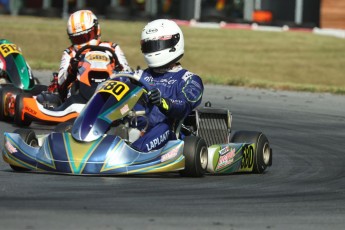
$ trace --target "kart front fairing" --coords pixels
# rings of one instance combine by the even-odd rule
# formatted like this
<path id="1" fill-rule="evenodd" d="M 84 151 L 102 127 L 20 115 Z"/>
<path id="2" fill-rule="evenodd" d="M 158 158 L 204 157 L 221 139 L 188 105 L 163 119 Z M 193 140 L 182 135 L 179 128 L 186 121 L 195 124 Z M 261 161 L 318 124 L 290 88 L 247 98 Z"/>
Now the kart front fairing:
<path id="1" fill-rule="evenodd" d="M 129 82 L 125 83 L 120 81 L 112 80 L 108 80 L 100 85 L 90 100 L 83 109 L 75 121 L 72 128 L 72 135 L 76 140 L 86 142 L 93 141 L 99 138 L 105 134 L 113 123 L 126 117 L 132 110 L 139 100 L 143 95 L 144 89 Z"/>
<path id="2" fill-rule="evenodd" d="M 112 175 L 153 173 L 179 171 L 184 168 L 185 160 L 183 153 L 184 142 L 180 140 L 169 141 L 164 148 L 146 153 L 140 152 L 133 149 L 122 139 L 113 135 L 106 135 L 94 141 L 85 143 L 77 141 L 72 137 L 70 133 L 56 133 L 54 132 L 43 137 L 43 142 L 41 147 L 34 147 L 27 145 L 21 137 L 15 133 L 5 133 L 5 147 L 3 150 L 3 157 L 5 161 L 14 166 L 34 171 L 40 171 L 79 175 Z"/>
<path id="3" fill-rule="evenodd" d="M 0 67 L 6 74 L 9 80 L 15 87 L 23 89 L 28 90 L 33 88 L 35 83 L 34 81 L 34 77 L 32 76 L 32 72 L 30 67 L 24 58 L 20 49 L 18 46 L 6 40 L 0 40 Z"/>
<path id="4" fill-rule="evenodd" d="M 111 126 L 129 116 L 136 116 L 133 110 L 134 106 L 142 101 L 141 99 L 145 96 L 143 88 L 128 81 L 119 81 L 111 79 L 101 84 L 100 84 L 93 96 L 83 109 L 73 124 L 71 133 L 65 132 L 55 132 L 45 135 L 37 136 L 40 147 L 35 147 L 28 145 L 22 137 L 16 133 L 4 133 L 5 139 L 5 146 L 2 153 L 4 160 L 12 166 L 35 171 L 44 171 L 80 175 L 103 175 L 134 174 L 168 172 L 179 171 L 185 168 L 185 158 L 183 154 L 184 144 L 183 140 L 170 140 L 163 148 L 147 152 L 141 152 L 132 148 L 126 139 L 107 133 Z"/>

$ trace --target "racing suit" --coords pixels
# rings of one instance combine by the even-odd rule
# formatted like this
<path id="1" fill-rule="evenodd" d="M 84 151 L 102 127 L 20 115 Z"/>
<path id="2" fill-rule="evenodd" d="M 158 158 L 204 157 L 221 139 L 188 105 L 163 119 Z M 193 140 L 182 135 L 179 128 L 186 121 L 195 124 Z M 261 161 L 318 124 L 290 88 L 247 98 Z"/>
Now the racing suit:
<path id="1" fill-rule="evenodd" d="M 156 72 L 152 69 L 140 70 L 136 72 L 140 77 L 140 82 L 144 82 L 145 87 L 150 91 L 155 88 L 159 89 L 162 98 L 164 98 L 166 106 L 161 106 L 149 105 L 145 112 L 148 119 L 148 127 L 144 135 L 132 143 L 132 147 L 140 151 L 146 152 L 157 149 L 162 147 L 170 140 L 176 139 L 176 135 L 173 131 L 179 121 L 183 120 L 188 114 L 201 103 L 203 92 L 203 84 L 201 78 L 185 69 L 183 69 L 181 65 L 178 65 L 173 68 L 164 72 Z"/>
<path id="2" fill-rule="evenodd" d="M 72 69 L 70 64 L 73 57 L 75 57 L 77 51 L 75 50 L 73 46 L 69 47 L 63 51 L 63 56 L 62 54 L 61 62 L 58 75 L 58 86 L 60 95 L 63 100 L 67 97 L 69 97 L 68 92 L 68 87 L 72 82 L 76 80 L 76 74 Z M 98 45 L 101 46 L 108 47 L 114 49 L 114 51 L 118 59 L 119 63 L 122 67 L 122 71 L 131 71 L 131 69 L 122 50 L 118 44 L 109 42 L 102 42 Z"/>

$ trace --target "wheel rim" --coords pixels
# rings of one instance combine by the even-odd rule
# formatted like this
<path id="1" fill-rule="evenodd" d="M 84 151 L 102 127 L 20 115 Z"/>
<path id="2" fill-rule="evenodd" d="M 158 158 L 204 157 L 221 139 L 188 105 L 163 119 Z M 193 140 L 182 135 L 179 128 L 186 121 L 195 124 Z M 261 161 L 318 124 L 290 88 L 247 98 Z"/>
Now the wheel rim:
<path id="1" fill-rule="evenodd" d="M 268 166 L 270 159 L 270 148 L 268 142 L 266 142 L 263 147 L 263 160 L 266 166 L 267 164 Z"/>
<path id="2" fill-rule="evenodd" d="M 33 147 L 38 147 L 38 141 L 34 139 L 30 141 L 29 141 L 28 145 L 32 146 Z"/>
<path id="3" fill-rule="evenodd" d="M 200 152 L 200 164 L 202 169 L 205 170 L 206 170 L 208 162 L 208 151 L 207 147 L 203 146 Z"/>

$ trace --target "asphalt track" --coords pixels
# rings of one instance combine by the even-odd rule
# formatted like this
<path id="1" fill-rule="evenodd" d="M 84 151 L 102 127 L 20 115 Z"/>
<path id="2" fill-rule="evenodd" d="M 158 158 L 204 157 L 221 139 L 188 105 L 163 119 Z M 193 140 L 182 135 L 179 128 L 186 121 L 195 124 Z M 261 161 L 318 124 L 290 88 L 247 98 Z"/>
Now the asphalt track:
<path id="1" fill-rule="evenodd" d="M 213 106 L 230 108 L 233 116 L 233 130 L 252 130 L 261 131 L 267 135 L 273 149 L 273 165 L 265 174 L 241 174 L 217 176 L 208 175 L 203 178 L 183 178 L 175 174 L 122 177 L 90 177 L 29 173 L 15 173 L 0 159 L 0 229 L 8 230 L 15 229 L 60 229 L 114 229 L 118 230 L 135 229 L 216 229 L 236 230 L 241 229 L 335 229 L 345 229 L 345 96 L 336 96 L 328 94 L 290 92 L 206 85 L 204 101 L 211 101 Z M 16 127 L 8 123 L 0 122 L 2 141 L 4 131 L 13 131 Z M 50 131 L 53 127 L 40 124 L 35 124 L 31 126 L 39 132 Z"/>

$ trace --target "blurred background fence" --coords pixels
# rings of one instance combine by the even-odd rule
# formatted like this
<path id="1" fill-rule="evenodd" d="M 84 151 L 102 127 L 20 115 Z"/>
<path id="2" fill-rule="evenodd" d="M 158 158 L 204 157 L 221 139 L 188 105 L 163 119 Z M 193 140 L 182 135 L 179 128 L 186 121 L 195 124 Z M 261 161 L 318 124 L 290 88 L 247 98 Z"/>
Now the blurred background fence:
<path id="1" fill-rule="evenodd" d="M 69 14 L 79 9 L 92 9 L 98 17 L 109 19 L 128 20 L 149 20 L 157 18 L 171 18 L 183 20 L 190 20 L 194 19 L 201 22 L 218 22 L 223 21 L 229 23 L 256 23 L 265 25 L 280 26 L 286 25 L 290 27 L 302 27 L 311 28 L 315 27 L 324 28 L 328 28 L 345 29 L 345 0 L 0 0 L 0 14 L 23 15 L 30 15 L 46 17 L 60 17 L 67 18 Z"/>

